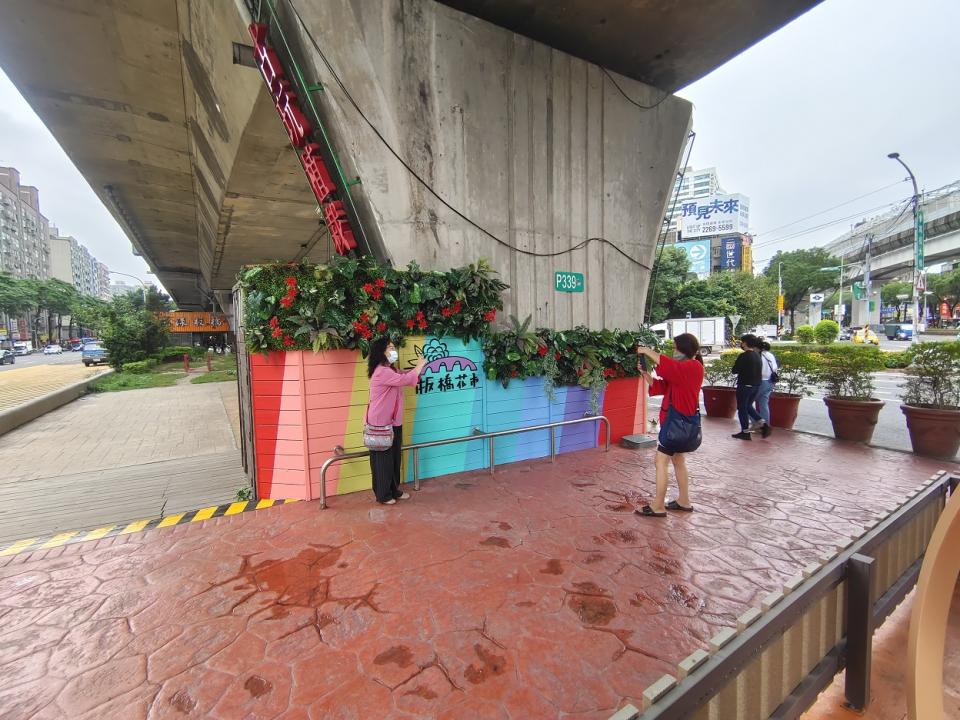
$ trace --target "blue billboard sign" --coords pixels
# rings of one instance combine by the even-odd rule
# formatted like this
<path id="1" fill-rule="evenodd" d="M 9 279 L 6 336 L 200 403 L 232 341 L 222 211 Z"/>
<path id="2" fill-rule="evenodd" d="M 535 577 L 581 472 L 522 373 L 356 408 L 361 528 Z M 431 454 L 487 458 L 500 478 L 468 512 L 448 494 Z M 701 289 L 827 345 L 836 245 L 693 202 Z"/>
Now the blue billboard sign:
<path id="1" fill-rule="evenodd" d="M 741 247 L 741 238 L 737 237 L 729 237 L 721 239 L 721 260 L 720 264 L 721 270 L 741 270 L 742 266 Z"/>
<path id="2" fill-rule="evenodd" d="M 688 257 L 690 264 L 690 272 L 695 273 L 700 277 L 710 275 L 711 267 L 710 240 L 696 241 L 680 242 L 676 243 L 676 247 L 682 250 Z"/>

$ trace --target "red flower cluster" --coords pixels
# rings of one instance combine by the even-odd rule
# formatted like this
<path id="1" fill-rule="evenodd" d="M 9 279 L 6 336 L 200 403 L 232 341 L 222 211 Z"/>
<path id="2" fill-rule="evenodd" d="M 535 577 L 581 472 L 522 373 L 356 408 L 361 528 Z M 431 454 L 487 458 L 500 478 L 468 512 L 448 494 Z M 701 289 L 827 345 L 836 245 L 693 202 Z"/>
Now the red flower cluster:
<path id="1" fill-rule="evenodd" d="M 427 330 L 427 323 L 424 314 L 421 310 L 416 313 L 416 323 L 417 327 L 421 330 Z M 408 321 L 408 327 L 412 328 L 411 321 Z"/>
<path id="2" fill-rule="evenodd" d="M 483 319 L 488 323 L 496 321 L 496 315 L 497 311 L 495 307 L 484 314 Z"/>
<path id="3" fill-rule="evenodd" d="M 288 289 L 285 297 L 280 300 L 280 304 L 286 309 L 289 309 L 292 305 L 298 293 L 297 286 L 297 282 L 296 278 L 292 276 L 288 276 L 285 280 Z"/>
<path id="4" fill-rule="evenodd" d="M 287 347 L 291 347 L 294 345 L 294 341 L 292 337 L 288 336 L 284 336 L 283 341 L 284 346 Z"/>
<path id="5" fill-rule="evenodd" d="M 382 278 L 378 278 L 374 283 L 365 283 L 362 287 L 363 291 L 368 295 L 377 300 L 382 299 L 382 290 L 386 284 Z"/>
<path id="6" fill-rule="evenodd" d="M 559 351 L 558 351 L 556 352 L 555 353 L 555 358 L 558 362 L 561 359 L 561 355 Z"/>
<path id="7" fill-rule="evenodd" d="M 377 323 L 376 328 L 376 329 L 379 333 L 383 333 L 387 331 L 387 327 L 386 323 L 381 321 L 381 322 Z"/>
<path id="8" fill-rule="evenodd" d="M 365 312 L 361 317 L 361 321 L 356 321 L 352 323 L 352 325 L 356 333 L 366 340 L 370 340 L 372 338 L 373 334 L 368 324 L 362 320 L 367 316 Z"/>
<path id="9" fill-rule="evenodd" d="M 279 326 L 279 322 L 278 317 L 274 316 L 269 320 L 269 325 L 272 330 L 272 335 L 274 338 L 278 338 L 282 336 L 283 332 Z"/>
<path id="10" fill-rule="evenodd" d="M 548 351 L 546 347 L 547 346 L 539 346 L 537 352 L 540 357 L 545 357 Z"/>
<path id="11" fill-rule="evenodd" d="M 603 373 L 605 378 L 620 378 L 626 376 L 625 370 L 619 365 L 612 368 L 605 368 Z"/>
<path id="12" fill-rule="evenodd" d="M 441 313 L 443 317 L 448 318 L 451 316 L 452 312 L 451 308 L 447 307 L 443 307 L 445 308 L 442 308 Z"/>

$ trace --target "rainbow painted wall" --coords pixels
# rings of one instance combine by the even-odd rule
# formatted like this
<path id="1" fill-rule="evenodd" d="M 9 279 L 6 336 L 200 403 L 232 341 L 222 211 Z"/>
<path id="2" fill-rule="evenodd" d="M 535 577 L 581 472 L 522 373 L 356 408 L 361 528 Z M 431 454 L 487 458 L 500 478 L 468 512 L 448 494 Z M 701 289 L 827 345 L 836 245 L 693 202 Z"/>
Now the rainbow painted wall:
<path id="1" fill-rule="evenodd" d="M 368 393 L 366 362 L 357 351 L 340 350 L 316 354 L 299 351 L 250 356 L 258 497 L 311 499 L 319 497 L 319 468 L 338 444 L 348 451 L 362 450 L 362 428 Z M 420 353 L 429 361 L 416 388 L 405 388 L 404 444 L 470 435 L 475 428 L 494 431 L 582 417 L 590 409 L 589 390 L 577 387 L 556 387 L 552 401 L 546 397 L 543 378 L 511 381 L 506 389 L 497 381 L 488 381 L 483 372 L 483 353 L 479 343 L 446 338 L 411 338 L 400 352 L 399 367 L 412 367 Z M 616 442 L 624 435 L 642 431 L 645 425 L 645 391 L 639 377 L 610 381 L 601 398 L 601 412 L 611 420 L 611 441 Z M 420 477 L 427 478 L 488 467 L 488 439 L 420 450 Z M 545 430 L 493 439 L 497 465 L 549 456 L 549 432 Z M 369 461 L 365 458 L 336 464 L 327 473 L 327 496 L 371 489 Z M 556 429 L 558 453 L 596 447 L 603 434 L 599 422 Z M 405 481 L 412 481 L 412 471 L 405 457 Z"/>

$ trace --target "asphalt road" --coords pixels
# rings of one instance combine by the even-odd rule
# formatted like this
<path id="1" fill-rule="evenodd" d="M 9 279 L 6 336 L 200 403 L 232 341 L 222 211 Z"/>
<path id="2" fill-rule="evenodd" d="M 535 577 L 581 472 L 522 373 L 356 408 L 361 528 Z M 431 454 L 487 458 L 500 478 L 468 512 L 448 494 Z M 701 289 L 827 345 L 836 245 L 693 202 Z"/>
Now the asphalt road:
<path id="1" fill-rule="evenodd" d="M 35 352 L 26 356 L 17 356 L 13 365 L 8 364 L 0 365 L 0 371 L 6 371 L 17 368 L 28 367 L 50 364 L 73 364 L 82 365 L 81 352 L 76 352 L 65 351 L 60 355 L 43 355 L 42 352 Z"/>

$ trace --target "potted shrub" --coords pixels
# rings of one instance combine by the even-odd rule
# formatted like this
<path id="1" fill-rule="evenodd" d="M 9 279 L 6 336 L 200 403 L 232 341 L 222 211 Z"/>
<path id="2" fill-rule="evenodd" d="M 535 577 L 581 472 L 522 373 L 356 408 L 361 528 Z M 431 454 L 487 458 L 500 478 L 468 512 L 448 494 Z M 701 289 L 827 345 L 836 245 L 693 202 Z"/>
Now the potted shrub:
<path id="1" fill-rule="evenodd" d="M 910 377 L 907 381 L 901 409 L 905 416 L 913 450 L 917 454 L 952 460 L 960 448 L 960 342 L 922 343 L 914 350 L 913 363 L 906 371 Z"/>
<path id="2" fill-rule="evenodd" d="M 736 392 L 733 386 L 734 378 L 732 370 L 738 352 L 722 352 L 720 358 L 712 361 L 705 366 L 705 384 L 702 389 L 706 414 L 711 417 L 733 418 L 737 411 Z"/>
<path id="3" fill-rule="evenodd" d="M 797 417 L 801 398 L 813 394 L 810 386 L 815 380 L 814 376 L 817 365 L 817 356 L 805 351 L 785 350 L 776 353 L 779 381 L 770 397 L 771 426 L 792 430 Z"/>
<path id="4" fill-rule="evenodd" d="M 854 348 L 843 346 L 824 350 L 817 364 L 815 379 L 824 386 L 826 393 L 824 399 L 837 439 L 868 443 L 872 437 L 883 402 L 873 397 L 874 386 L 872 373 L 884 369 L 883 358 L 878 348 Z"/>

